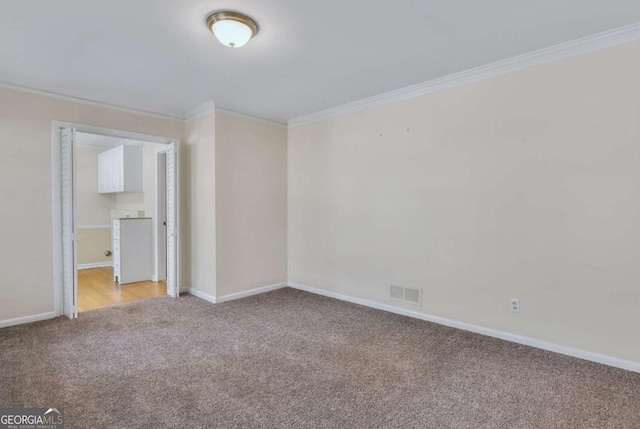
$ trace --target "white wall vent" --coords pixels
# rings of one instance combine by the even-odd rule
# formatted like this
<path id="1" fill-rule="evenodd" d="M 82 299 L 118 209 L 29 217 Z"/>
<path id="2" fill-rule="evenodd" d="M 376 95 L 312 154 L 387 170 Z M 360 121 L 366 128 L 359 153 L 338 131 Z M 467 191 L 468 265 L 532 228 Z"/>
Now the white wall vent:
<path id="1" fill-rule="evenodd" d="M 409 288 L 405 288 L 405 300 L 412 303 L 416 304 L 420 304 L 421 302 L 421 295 L 420 290 L 416 289 Z"/>
<path id="2" fill-rule="evenodd" d="M 390 288 L 390 297 L 393 299 L 400 300 L 404 300 L 404 288 L 402 287 L 391 285 Z"/>
<path id="3" fill-rule="evenodd" d="M 420 289 L 411 288 L 393 285 L 390 285 L 390 299 L 397 300 L 414 304 L 421 305 L 421 300 L 422 294 Z"/>

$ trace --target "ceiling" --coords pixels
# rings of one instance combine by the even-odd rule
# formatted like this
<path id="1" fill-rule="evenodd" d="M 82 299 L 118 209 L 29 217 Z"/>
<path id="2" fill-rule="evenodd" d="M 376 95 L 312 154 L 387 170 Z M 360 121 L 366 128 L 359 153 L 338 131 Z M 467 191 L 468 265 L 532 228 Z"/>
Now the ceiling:
<path id="1" fill-rule="evenodd" d="M 80 98 L 182 118 L 186 112 L 208 102 L 264 118 L 289 119 L 422 82 L 640 21 L 640 3 L 636 0 L 394 0 L 327 0 L 317 1 L 283 0 L 112 0 L 101 2 L 82 0 L 4 0 L 0 17 L 0 81 Z M 234 50 L 220 45 L 204 24 L 210 12 L 223 9 L 239 10 L 253 17 L 261 27 L 258 36 L 243 48 Z"/>

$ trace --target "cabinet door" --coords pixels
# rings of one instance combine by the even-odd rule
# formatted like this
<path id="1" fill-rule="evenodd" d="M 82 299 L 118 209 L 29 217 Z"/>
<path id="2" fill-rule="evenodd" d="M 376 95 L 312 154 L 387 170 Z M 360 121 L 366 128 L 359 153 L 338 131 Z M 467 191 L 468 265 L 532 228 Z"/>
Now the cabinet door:
<path id="1" fill-rule="evenodd" d="M 130 192 L 144 192 L 144 187 L 143 183 L 144 175 L 143 147 L 127 147 L 121 146 L 116 148 L 103 152 L 98 155 L 98 192 L 103 193 Z"/>
<path id="2" fill-rule="evenodd" d="M 104 172 L 105 192 L 113 192 L 113 152 L 109 151 L 104 153 L 105 157 L 104 162 Z"/>
<path id="3" fill-rule="evenodd" d="M 115 185 L 116 178 L 115 177 L 115 155 L 113 151 L 109 151 L 109 152 L 107 169 L 109 177 L 108 179 L 109 187 L 108 186 L 109 192 L 114 192 L 116 188 Z"/>
<path id="4" fill-rule="evenodd" d="M 98 178 L 97 176 L 98 184 L 98 192 L 101 193 L 105 193 L 105 183 L 104 176 L 105 172 L 104 157 L 104 153 L 100 153 L 99 155 L 98 153 Z"/>
<path id="5" fill-rule="evenodd" d="M 98 158 L 98 193 L 108 193 L 113 192 L 113 188 L 111 180 L 111 155 L 110 151 L 99 153 Z"/>
<path id="6" fill-rule="evenodd" d="M 109 161 L 107 170 L 109 171 L 109 192 L 117 192 L 116 181 L 116 154 L 112 149 L 109 153 Z"/>
<path id="7" fill-rule="evenodd" d="M 124 148 L 125 147 L 121 146 L 113 149 L 114 161 L 113 167 L 114 171 L 114 192 L 124 192 Z"/>
<path id="8" fill-rule="evenodd" d="M 123 146 L 123 174 L 123 192 L 144 192 L 144 148 L 141 146 Z"/>
<path id="9" fill-rule="evenodd" d="M 120 222 L 119 237 L 120 267 L 113 267 L 120 270 L 119 284 L 124 284 L 142 281 L 150 280 L 152 276 L 153 266 L 153 238 L 152 223 L 151 219 L 122 219 Z"/>

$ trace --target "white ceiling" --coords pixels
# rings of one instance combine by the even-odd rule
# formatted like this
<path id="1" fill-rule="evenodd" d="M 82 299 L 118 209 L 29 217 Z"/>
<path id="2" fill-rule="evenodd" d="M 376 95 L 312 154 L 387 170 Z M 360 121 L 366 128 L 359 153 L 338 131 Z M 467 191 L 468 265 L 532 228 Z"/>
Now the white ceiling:
<path id="1" fill-rule="evenodd" d="M 0 81 L 110 104 L 179 117 L 194 108 L 213 100 L 218 105 L 266 118 L 289 119 L 433 79 L 528 52 L 640 21 L 640 1 L 634 0 L 386 0 L 242 0 L 112 0 L 101 2 L 82 0 L 4 0 L 0 17 Z M 235 50 L 220 45 L 205 26 L 205 18 L 213 11 L 228 8 L 243 11 L 258 21 L 261 33 L 245 47 Z"/>

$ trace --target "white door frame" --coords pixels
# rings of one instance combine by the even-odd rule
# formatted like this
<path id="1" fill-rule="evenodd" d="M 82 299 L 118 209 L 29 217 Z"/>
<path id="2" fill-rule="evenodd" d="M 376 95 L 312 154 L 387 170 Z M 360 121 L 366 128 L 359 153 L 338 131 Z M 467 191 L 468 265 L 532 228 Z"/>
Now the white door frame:
<path id="1" fill-rule="evenodd" d="M 89 133 L 112 137 L 143 141 L 147 142 L 165 144 L 175 143 L 178 155 L 180 153 L 181 139 L 158 136 L 113 129 L 60 121 L 52 121 L 52 167 L 53 233 L 53 276 L 54 310 L 57 317 L 63 315 L 63 286 L 62 233 L 62 210 L 61 197 L 62 193 L 61 174 L 60 128 L 75 128 L 76 132 Z M 178 170 L 176 187 L 177 201 L 177 225 L 181 226 L 181 213 L 180 200 L 181 176 Z M 178 234 L 176 250 L 177 254 L 177 277 L 178 287 L 180 287 L 182 258 L 180 246 L 180 239 Z"/>

